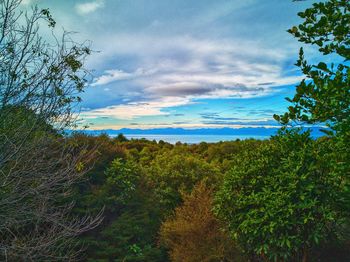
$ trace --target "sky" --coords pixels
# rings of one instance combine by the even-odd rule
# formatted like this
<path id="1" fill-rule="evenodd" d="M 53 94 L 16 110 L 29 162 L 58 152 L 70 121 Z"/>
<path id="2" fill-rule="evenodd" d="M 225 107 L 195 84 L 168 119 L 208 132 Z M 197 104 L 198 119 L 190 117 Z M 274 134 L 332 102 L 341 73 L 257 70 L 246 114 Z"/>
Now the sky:
<path id="1" fill-rule="evenodd" d="M 90 40 L 94 51 L 86 62 L 86 67 L 92 71 L 91 81 L 82 96 L 80 119 L 82 125 L 88 125 L 90 129 L 150 128 L 173 127 L 191 128 L 254 127 L 273 127 L 278 125 L 271 116 L 285 112 L 288 102 L 284 99 L 293 95 L 296 85 L 303 77 L 298 68 L 294 66 L 301 44 L 285 31 L 289 28 L 300 23 L 297 13 L 310 6 L 313 1 L 297 2 L 290 0 L 86 0 L 24 0 L 23 5 L 37 4 L 43 8 L 49 8 L 57 23 L 58 30 L 77 32 L 72 37 L 78 41 Z M 317 60 L 318 53 L 310 48 L 305 51 L 309 60 Z"/>

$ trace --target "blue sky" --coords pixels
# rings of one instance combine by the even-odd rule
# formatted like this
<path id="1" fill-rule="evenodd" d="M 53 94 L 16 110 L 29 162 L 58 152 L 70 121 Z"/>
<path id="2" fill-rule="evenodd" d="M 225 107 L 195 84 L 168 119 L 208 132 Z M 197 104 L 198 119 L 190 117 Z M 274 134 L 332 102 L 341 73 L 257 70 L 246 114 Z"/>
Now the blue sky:
<path id="1" fill-rule="evenodd" d="M 80 32 L 73 37 L 79 41 L 87 39 L 92 41 L 92 48 L 97 51 L 87 60 L 87 67 L 93 70 L 93 76 L 90 84 L 82 96 L 83 100 L 81 113 L 82 123 L 89 125 L 91 129 L 99 129 L 181 127 L 188 128 L 211 127 L 236 127 L 277 126 L 271 117 L 275 113 L 283 113 L 288 103 L 283 99 L 294 94 L 294 85 L 302 79 L 302 75 L 294 65 L 300 45 L 286 30 L 300 21 L 297 16 L 298 12 L 311 5 L 313 1 L 297 2 L 289 0 L 113 0 L 24 0 L 24 4 L 38 3 L 42 7 L 49 7 L 60 28 L 71 31 Z M 308 48 L 306 55 L 311 59 L 317 59 L 317 51 Z"/>

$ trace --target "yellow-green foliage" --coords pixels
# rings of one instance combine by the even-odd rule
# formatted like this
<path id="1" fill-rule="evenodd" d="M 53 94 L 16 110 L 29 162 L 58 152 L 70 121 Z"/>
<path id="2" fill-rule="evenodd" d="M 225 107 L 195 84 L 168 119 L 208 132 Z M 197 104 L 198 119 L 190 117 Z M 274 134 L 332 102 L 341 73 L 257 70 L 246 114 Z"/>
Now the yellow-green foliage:
<path id="1" fill-rule="evenodd" d="M 191 193 L 183 195 L 183 204 L 175 209 L 175 214 L 167 219 L 162 225 L 160 231 L 161 241 L 168 247 L 171 261 L 178 262 L 192 262 L 237 261 L 244 261 L 240 252 L 230 238 L 223 225 L 214 215 L 212 211 L 212 199 L 213 191 L 210 187 L 206 186 L 203 181 L 196 185 Z"/>

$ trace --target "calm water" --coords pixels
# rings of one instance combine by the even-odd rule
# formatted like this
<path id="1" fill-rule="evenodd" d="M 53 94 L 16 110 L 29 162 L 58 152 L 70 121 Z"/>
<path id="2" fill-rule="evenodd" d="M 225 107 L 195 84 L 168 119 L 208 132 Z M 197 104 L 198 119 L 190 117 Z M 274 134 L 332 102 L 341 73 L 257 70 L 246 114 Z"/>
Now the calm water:
<path id="1" fill-rule="evenodd" d="M 153 135 L 149 134 L 145 135 L 140 135 L 126 134 L 125 136 L 129 139 L 133 138 L 135 139 L 139 139 L 144 138 L 148 140 L 155 140 L 157 141 L 162 140 L 166 142 L 174 144 L 179 141 L 183 143 L 194 144 L 202 142 L 206 142 L 211 143 L 222 141 L 230 141 L 238 139 L 247 139 L 251 138 L 258 139 L 267 139 L 270 137 L 268 136 L 258 136 L 246 135 L 248 136 L 242 135 Z"/>

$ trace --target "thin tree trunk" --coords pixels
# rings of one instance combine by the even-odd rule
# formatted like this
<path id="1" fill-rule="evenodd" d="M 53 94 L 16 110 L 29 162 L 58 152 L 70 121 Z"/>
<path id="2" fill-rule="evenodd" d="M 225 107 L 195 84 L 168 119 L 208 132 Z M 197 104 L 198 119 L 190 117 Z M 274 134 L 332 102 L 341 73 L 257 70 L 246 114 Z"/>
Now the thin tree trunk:
<path id="1" fill-rule="evenodd" d="M 308 260 L 308 250 L 305 248 L 303 252 L 302 258 L 302 262 L 307 262 Z"/>

